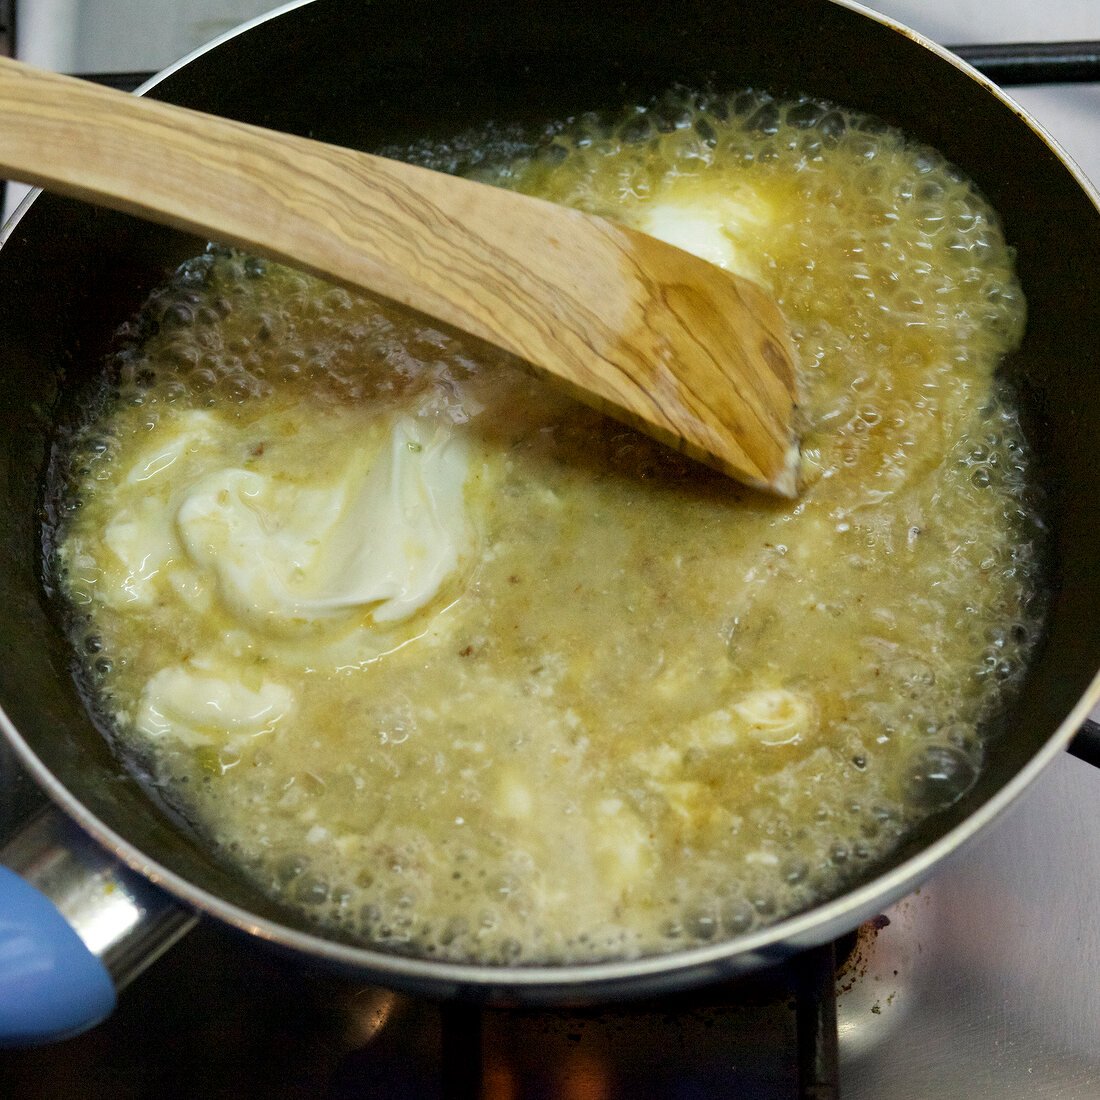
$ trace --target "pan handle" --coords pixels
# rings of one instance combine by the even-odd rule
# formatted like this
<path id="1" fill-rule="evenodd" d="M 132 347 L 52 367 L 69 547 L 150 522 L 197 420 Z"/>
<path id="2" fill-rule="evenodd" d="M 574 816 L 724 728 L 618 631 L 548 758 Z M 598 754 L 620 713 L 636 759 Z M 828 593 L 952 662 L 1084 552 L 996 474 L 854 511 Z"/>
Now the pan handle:
<path id="1" fill-rule="evenodd" d="M 1085 41 L 959 45 L 945 47 L 1002 86 L 1016 86 L 1100 81 L 1100 40 Z"/>
<path id="2" fill-rule="evenodd" d="M 1095 722 L 1090 719 L 1086 719 L 1068 746 L 1068 751 L 1079 759 L 1096 767 L 1100 767 L 1100 723 Z"/>
<path id="3" fill-rule="evenodd" d="M 113 1011 L 117 992 L 197 923 L 197 917 L 100 847 L 56 807 L 49 806 L 37 816 L 0 851 L 0 1046 L 25 1046 L 67 1038 L 97 1024 Z"/>

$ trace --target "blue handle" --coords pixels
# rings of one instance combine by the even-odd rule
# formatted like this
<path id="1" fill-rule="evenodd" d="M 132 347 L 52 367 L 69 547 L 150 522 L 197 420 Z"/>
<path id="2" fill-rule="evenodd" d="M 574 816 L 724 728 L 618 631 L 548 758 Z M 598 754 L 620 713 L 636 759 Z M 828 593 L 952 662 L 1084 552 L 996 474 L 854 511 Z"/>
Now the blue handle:
<path id="1" fill-rule="evenodd" d="M 98 1023 L 111 1013 L 117 1000 L 114 984 L 102 962 L 90 951 L 50 900 L 8 868 L 0 866 L 0 1046 L 21 1046 L 61 1039 L 78 1033 Z"/>

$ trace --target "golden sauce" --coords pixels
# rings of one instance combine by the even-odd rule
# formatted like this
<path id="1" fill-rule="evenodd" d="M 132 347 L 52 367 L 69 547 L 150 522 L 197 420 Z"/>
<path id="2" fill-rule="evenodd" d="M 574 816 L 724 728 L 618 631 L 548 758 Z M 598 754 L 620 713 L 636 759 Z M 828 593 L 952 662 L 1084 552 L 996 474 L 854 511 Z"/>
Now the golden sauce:
<path id="1" fill-rule="evenodd" d="M 358 941 L 444 958 L 509 963 L 579 961 L 666 951 L 739 933 L 835 894 L 923 818 L 964 793 L 982 765 L 978 728 L 1019 674 L 1035 631 L 1035 519 L 1026 506 L 1023 436 L 993 371 L 1022 333 L 1024 305 L 996 218 L 982 198 L 934 153 L 869 120 L 807 100 L 785 104 L 751 92 L 732 98 L 673 96 L 645 110 L 552 128 L 532 155 L 478 169 L 482 178 L 604 214 L 689 246 L 769 286 L 790 320 L 804 373 L 806 488 L 793 504 L 760 497 L 563 398 L 501 357 L 476 357 L 454 336 L 299 274 L 216 249 L 190 263 L 147 306 L 117 364 L 111 410 L 84 431 L 72 457 L 74 508 L 59 557 L 100 712 L 126 752 L 146 762 L 175 805 L 259 886 L 329 929 Z"/>

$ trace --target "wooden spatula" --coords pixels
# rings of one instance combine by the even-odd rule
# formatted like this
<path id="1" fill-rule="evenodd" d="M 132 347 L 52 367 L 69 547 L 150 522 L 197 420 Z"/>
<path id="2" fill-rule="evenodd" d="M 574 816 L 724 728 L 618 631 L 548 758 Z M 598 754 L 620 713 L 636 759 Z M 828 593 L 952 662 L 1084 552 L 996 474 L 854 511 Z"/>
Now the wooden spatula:
<path id="1" fill-rule="evenodd" d="M 120 93 L 0 59 L 0 175 L 206 236 L 397 301 L 501 347 L 568 387 L 577 398 L 748 484 L 787 496 L 796 494 L 799 453 L 791 422 L 797 394 L 791 344 L 778 306 L 761 288 L 658 240 L 577 211 L 429 170 Z"/>

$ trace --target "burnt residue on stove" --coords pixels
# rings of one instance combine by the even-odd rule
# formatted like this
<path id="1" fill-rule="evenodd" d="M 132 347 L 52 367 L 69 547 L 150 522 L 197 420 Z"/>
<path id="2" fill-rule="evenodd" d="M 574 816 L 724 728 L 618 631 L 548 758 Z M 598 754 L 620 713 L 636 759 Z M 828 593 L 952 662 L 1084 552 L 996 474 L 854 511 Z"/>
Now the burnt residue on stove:
<path id="1" fill-rule="evenodd" d="M 837 992 L 841 994 L 851 991 L 860 980 L 866 977 L 874 945 L 879 933 L 890 925 L 890 919 L 884 914 L 879 914 L 867 921 L 852 932 L 840 938 L 837 942 Z"/>

